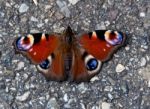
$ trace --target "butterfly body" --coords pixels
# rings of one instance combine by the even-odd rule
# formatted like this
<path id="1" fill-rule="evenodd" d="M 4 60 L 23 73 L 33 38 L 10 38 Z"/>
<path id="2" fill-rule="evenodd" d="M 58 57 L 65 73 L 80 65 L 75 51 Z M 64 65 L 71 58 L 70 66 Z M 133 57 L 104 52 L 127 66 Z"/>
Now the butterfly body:
<path id="1" fill-rule="evenodd" d="M 96 31 L 83 34 L 81 37 L 77 37 L 71 29 L 69 26 L 63 34 L 41 34 L 43 33 L 30 34 L 26 36 L 17 38 L 14 42 L 15 49 L 21 53 L 22 53 L 28 57 L 31 61 L 33 63 L 37 65 L 37 69 L 49 80 L 62 81 L 66 80 L 78 82 L 84 81 L 88 81 L 95 75 L 99 72 L 101 67 L 102 63 L 108 60 L 112 55 L 115 50 L 124 44 L 124 43 L 126 36 L 120 32 L 107 30 L 96 30 Z"/>

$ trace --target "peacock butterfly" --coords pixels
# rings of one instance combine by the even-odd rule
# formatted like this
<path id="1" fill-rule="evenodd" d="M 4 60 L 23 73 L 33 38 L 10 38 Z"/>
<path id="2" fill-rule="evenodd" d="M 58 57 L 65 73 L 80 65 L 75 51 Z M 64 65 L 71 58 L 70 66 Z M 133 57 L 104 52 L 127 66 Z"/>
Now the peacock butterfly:
<path id="1" fill-rule="evenodd" d="M 64 32 L 63 34 L 57 34 L 55 33 L 51 34 L 37 33 L 33 34 L 29 34 L 26 36 L 19 37 L 15 39 L 14 44 L 15 50 L 25 55 L 33 63 L 37 66 L 37 68 L 48 80 L 63 81 L 67 79 L 77 82 L 88 81 L 100 71 L 102 63 L 106 61 L 111 57 L 115 50 L 122 46 L 124 44 L 126 37 L 126 35 L 122 33 L 117 31 L 107 30 L 96 30 L 92 32 L 86 33 L 81 35 L 81 37 L 77 37 L 70 27 L 68 27 Z"/>

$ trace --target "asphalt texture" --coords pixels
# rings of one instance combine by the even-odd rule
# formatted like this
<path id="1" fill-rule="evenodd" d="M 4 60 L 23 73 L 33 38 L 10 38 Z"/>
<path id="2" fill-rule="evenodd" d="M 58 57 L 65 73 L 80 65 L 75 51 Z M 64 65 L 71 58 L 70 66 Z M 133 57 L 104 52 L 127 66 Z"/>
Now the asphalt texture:
<path id="1" fill-rule="evenodd" d="M 33 0 L 0 0 L 0 109 L 150 109 L 150 0 L 40 0 L 34 3 Z M 46 81 L 43 75 L 37 72 L 36 67 L 32 64 L 25 57 L 20 54 L 16 54 L 12 43 L 17 36 L 29 33 L 43 32 L 47 33 L 56 32 L 61 33 L 68 25 L 79 34 L 97 29 L 108 29 L 121 31 L 127 34 L 127 41 L 126 45 L 117 51 L 114 55 L 111 60 L 103 64 L 103 66 L 99 74 L 92 78 L 89 83 L 80 83 L 80 84 L 65 82 Z"/>

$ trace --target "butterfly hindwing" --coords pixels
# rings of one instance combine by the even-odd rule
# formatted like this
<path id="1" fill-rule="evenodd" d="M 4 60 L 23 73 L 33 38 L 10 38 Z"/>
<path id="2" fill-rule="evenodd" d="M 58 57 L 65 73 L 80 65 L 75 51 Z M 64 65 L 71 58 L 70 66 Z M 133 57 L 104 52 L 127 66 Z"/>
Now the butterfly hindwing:
<path id="1" fill-rule="evenodd" d="M 63 56 L 64 58 L 62 51 L 57 51 L 57 48 L 48 58 L 38 65 L 37 64 L 37 69 L 45 76 L 47 80 L 49 80 L 62 81 L 66 79 L 66 77 L 64 69 L 64 60 Z"/>
<path id="2" fill-rule="evenodd" d="M 71 79 L 74 81 L 79 82 L 88 81 L 100 71 L 101 65 L 101 61 L 95 58 L 91 55 L 84 51 L 83 52 L 80 48 L 76 50 L 75 50 L 73 54 L 73 58 L 71 73 Z"/>

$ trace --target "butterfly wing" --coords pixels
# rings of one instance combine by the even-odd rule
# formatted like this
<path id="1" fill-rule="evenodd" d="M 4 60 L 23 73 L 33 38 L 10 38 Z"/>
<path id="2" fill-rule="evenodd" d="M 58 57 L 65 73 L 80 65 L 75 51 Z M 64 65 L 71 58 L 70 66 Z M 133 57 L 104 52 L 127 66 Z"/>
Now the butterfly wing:
<path id="1" fill-rule="evenodd" d="M 65 71 L 64 67 L 65 63 L 64 65 L 64 60 L 65 54 L 63 52 L 63 47 L 62 49 L 59 45 L 53 52 L 49 57 L 48 55 L 48 58 L 42 62 L 38 65 L 37 64 L 37 69 L 45 76 L 47 80 L 49 80 L 62 81 L 66 79 Z"/>
<path id="2" fill-rule="evenodd" d="M 117 48 L 118 48 L 124 44 L 126 37 L 123 33 L 115 31 L 107 30 L 96 30 L 96 31 L 88 33 L 89 34 L 83 34 L 80 39 L 81 46 L 90 54 L 93 55 L 93 56 L 101 61 L 105 61 L 109 59 Z"/>
<path id="3" fill-rule="evenodd" d="M 80 48 L 75 48 L 77 49 L 73 51 L 73 56 L 71 73 L 71 80 L 77 82 L 79 82 L 88 81 L 100 71 L 101 65 L 101 61 L 95 58 L 91 55 L 86 52 Z"/>
<path id="4" fill-rule="evenodd" d="M 80 47 L 73 47 L 73 58 L 72 71 L 71 69 L 72 75 L 72 80 L 73 80 L 77 82 L 86 81 L 88 81 L 99 72 L 101 68 L 102 62 L 107 61 L 112 55 L 115 50 L 124 44 L 126 36 L 120 32 L 107 30 L 96 30 L 96 31 L 88 33 L 82 35 L 79 40 L 80 44 Z"/>
<path id="5" fill-rule="evenodd" d="M 17 38 L 14 42 L 14 44 L 16 51 L 20 52 L 22 53 L 30 59 L 33 63 L 38 64 L 47 58 L 56 48 L 59 42 L 59 40 L 57 36 L 53 35 L 44 34 L 40 33 L 35 33 L 37 34 L 29 34 L 29 35 Z"/>
<path id="6" fill-rule="evenodd" d="M 64 79 L 65 78 L 64 71 L 64 62 L 63 55 L 65 55 L 61 52 L 63 52 L 63 49 L 59 48 L 61 43 L 59 36 L 55 35 L 56 34 L 49 35 L 47 34 L 37 33 L 35 34 L 30 34 L 26 36 L 17 38 L 14 42 L 14 44 L 16 51 L 21 53 L 25 55 L 25 56 L 31 60 L 31 62 L 37 65 L 37 69 L 49 80 L 49 79 L 53 80 L 57 80 L 59 81 Z"/>

